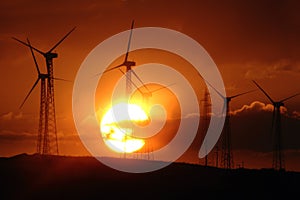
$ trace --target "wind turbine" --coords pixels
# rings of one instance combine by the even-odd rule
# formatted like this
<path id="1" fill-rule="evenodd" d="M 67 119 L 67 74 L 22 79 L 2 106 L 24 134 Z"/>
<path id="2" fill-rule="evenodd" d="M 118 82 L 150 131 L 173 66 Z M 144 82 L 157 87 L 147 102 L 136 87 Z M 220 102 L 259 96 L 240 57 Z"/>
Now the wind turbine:
<path id="1" fill-rule="evenodd" d="M 54 49 L 58 46 L 74 31 L 76 27 L 73 28 L 73 29 L 68 32 L 65 36 L 52 47 L 49 51 L 45 52 L 42 51 L 20 40 L 14 37 L 11 38 L 21 43 L 26 46 L 30 47 L 31 48 L 45 57 L 47 69 L 47 73 L 51 76 L 49 77 L 53 77 L 53 58 L 57 58 L 58 56 L 58 54 L 57 53 L 53 53 Z"/>
<path id="2" fill-rule="evenodd" d="M 272 120 L 271 133 L 274 138 L 273 139 L 273 161 L 272 165 L 275 170 L 285 170 L 284 157 L 284 155 L 282 143 L 282 135 L 281 118 L 280 107 L 284 106 L 284 102 L 300 94 L 300 93 L 298 93 L 283 99 L 279 101 L 274 101 L 267 93 L 258 83 L 253 80 L 254 84 L 263 92 L 265 96 L 269 99 L 273 106 L 273 113 Z"/>
<path id="3" fill-rule="evenodd" d="M 40 81 L 41 81 L 41 85 L 40 102 L 40 108 L 39 125 L 37 143 L 37 147 L 36 151 L 38 154 L 42 154 L 46 152 L 49 141 L 48 135 L 45 135 L 45 128 L 44 130 L 45 124 L 45 115 L 44 115 L 46 107 L 45 105 L 46 99 L 46 79 L 49 79 L 49 74 L 44 74 L 40 72 L 34 53 L 31 47 L 30 41 L 27 39 L 28 44 L 30 47 L 30 49 L 35 65 L 38 75 L 37 79 L 28 93 L 20 106 L 20 110 L 38 83 Z M 41 148 L 44 147 L 46 148 Z"/>
<path id="4" fill-rule="evenodd" d="M 222 113 L 224 113 L 225 106 L 226 104 L 227 111 L 226 109 L 226 114 L 224 126 L 222 134 L 222 148 L 221 163 L 222 167 L 226 169 L 230 169 L 234 166 L 232 150 L 231 137 L 230 117 L 230 104 L 231 100 L 235 98 L 254 91 L 256 90 L 251 90 L 246 92 L 240 93 L 236 95 L 230 96 L 224 96 L 215 88 L 207 81 L 205 80 L 215 91 L 224 101 L 224 104 Z"/>
<path id="5" fill-rule="evenodd" d="M 45 129 L 46 119 L 45 112 L 46 114 L 46 100 L 47 102 L 46 93 L 46 80 L 50 79 L 50 78 L 49 74 L 47 74 L 41 73 L 35 56 L 30 43 L 29 39 L 27 38 L 28 45 L 30 46 L 30 49 L 35 65 L 38 75 L 37 79 L 28 93 L 20 106 L 20 110 L 34 89 L 37 85 L 39 81 L 41 82 L 40 105 L 39 125 L 37 143 L 37 147 L 36 152 L 39 154 L 47 154 L 47 150 L 49 145 L 49 133 L 48 135 Z M 53 78 L 53 79 L 66 81 L 68 80 L 58 78 Z"/>
<path id="6" fill-rule="evenodd" d="M 136 64 L 134 61 L 130 61 L 128 60 L 128 56 L 129 54 L 131 41 L 134 24 L 134 20 L 133 19 L 131 26 L 131 28 L 128 43 L 127 50 L 124 61 L 121 64 L 111 68 L 101 73 L 105 73 L 113 70 L 116 69 L 120 68 L 124 66 L 126 67 L 126 72 L 127 76 L 126 83 L 126 95 L 128 98 L 132 91 L 132 85 L 131 73 L 140 81 L 141 81 L 139 77 L 137 75 L 132 69 L 133 66 L 136 66 Z"/>
<path id="7" fill-rule="evenodd" d="M 55 112 L 54 91 L 54 87 L 53 80 L 55 79 L 53 76 L 53 58 L 57 58 L 58 54 L 57 53 L 53 53 L 53 50 L 65 40 L 75 29 L 75 27 L 70 31 L 58 42 L 48 51 L 44 52 L 36 48 L 31 46 L 30 43 L 27 43 L 20 40 L 14 37 L 11 38 L 15 40 L 30 48 L 32 52 L 32 50 L 34 50 L 39 53 L 45 57 L 47 70 L 47 74 L 41 74 L 41 79 L 37 79 L 42 82 L 46 82 L 47 79 L 47 85 L 42 87 L 44 90 L 42 94 L 41 92 L 41 99 L 44 94 L 43 101 L 44 101 L 43 106 L 45 106 L 45 108 L 41 109 L 40 112 L 44 112 L 43 113 L 39 115 L 43 115 L 44 127 L 43 126 L 44 131 L 43 133 L 46 138 L 49 138 L 49 140 L 43 147 L 42 154 L 59 154 L 58 147 L 57 136 L 56 119 Z M 54 148 L 56 149 L 53 151 L 51 146 L 50 145 L 50 138 L 54 138 L 56 144 Z M 32 91 L 35 86 L 35 85 L 32 89 Z M 37 81 L 35 84 L 39 82 Z"/>
<path id="8" fill-rule="evenodd" d="M 152 94 L 157 92 L 163 89 L 169 88 L 172 85 L 174 85 L 174 83 L 169 85 L 160 87 L 154 90 L 149 90 L 140 78 L 138 78 L 138 79 L 142 84 L 145 89 L 146 87 L 147 92 L 144 92 L 127 76 L 129 74 L 127 74 L 120 69 L 119 69 L 121 73 L 126 76 L 126 79 L 131 82 L 131 83 L 140 93 L 143 97 L 143 103 L 146 105 L 147 109 L 147 114 L 148 116 L 149 101 L 152 96 Z M 146 148 L 147 158 L 149 161 L 151 157 L 153 157 L 154 156 L 150 156 L 150 150 L 151 152 L 149 145 L 150 147 L 150 142 L 147 142 L 146 144 Z M 138 77 L 137 73 L 136 76 Z"/>

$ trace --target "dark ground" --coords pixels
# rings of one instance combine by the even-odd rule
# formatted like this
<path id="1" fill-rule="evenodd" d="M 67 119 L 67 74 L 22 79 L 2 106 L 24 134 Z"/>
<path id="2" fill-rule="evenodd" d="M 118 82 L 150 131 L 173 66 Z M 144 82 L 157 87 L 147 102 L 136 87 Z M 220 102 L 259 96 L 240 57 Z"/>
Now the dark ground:
<path id="1" fill-rule="evenodd" d="M 227 170 L 182 163 L 174 163 L 163 169 L 149 173 L 135 174 L 120 172 L 105 166 L 93 157 L 77 157 L 47 156 L 29 155 L 24 154 L 8 158 L 0 158 L 0 199 L 83 199 L 174 199 L 242 199 L 272 199 L 280 197 L 284 199 L 300 199 L 300 172 L 280 172 L 267 169 L 256 170 L 244 169 Z"/>

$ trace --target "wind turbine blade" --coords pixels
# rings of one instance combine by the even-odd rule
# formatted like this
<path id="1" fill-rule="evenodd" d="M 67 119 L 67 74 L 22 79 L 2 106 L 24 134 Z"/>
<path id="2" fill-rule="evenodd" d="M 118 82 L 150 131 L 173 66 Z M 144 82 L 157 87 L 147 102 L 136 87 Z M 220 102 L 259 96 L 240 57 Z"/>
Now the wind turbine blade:
<path id="1" fill-rule="evenodd" d="M 55 80 L 63 81 L 68 82 L 72 82 L 72 81 L 60 78 L 52 78 Z"/>
<path id="2" fill-rule="evenodd" d="M 299 95 L 300 93 L 296 93 L 298 94 L 295 94 L 280 101 L 281 102 L 283 102 L 292 98 Z"/>
<path id="3" fill-rule="evenodd" d="M 121 64 L 119 65 L 104 71 L 103 73 L 106 73 L 113 70 L 121 67 L 125 65 Z"/>
<path id="4" fill-rule="evenodd" d="M 127 61 L 130 48 L 131 41 L 133 29 L 134 24 L 134 20 L 133 20 L 131 25 L 131 29 L 128 43 L 127 50 L 125 57 L 124 63 L 125 62 Z"/>
<path id="5" fill-rule="evenodd" d="M 151 93 L 158 92 L 158 91 L 163 89 L 168 88 L 171 86 L 175 84 L 175 83 L 171 84 L 170 84 L 166 86 L 161 87 L 157 89 L 151 91 Z"/>
<path id="6" fill-rule="evenodd" d="M 30 46 L 30 50 L 33 58 L 34 60 L 34 61 L 38 74 L 40 74 L 40 72 L 37 61 L 36 62 L 36 58 L 32 49 L 32 47 L 28 38 L 27 39 L 28 45 Z"/>
<path id="7" fill-rule="evenodd" d="M 52 52 L 55 48 L 63 42 L 66 38 L 67 37 L 74 31 L 76 27 L 75 27 L 67 33 L 62 39 L 51 48 L 48 52 L 48 53 Z"/>
<path id="8" fill-rule="evenodd" d="M 275 103 L 271 97 L 262 89 L 264 88 L 262 88 L 257 84 L 259 83 L 256 83 L 253 79 L 254 84 L 262 91 L 273 104 Z"/>
<path id="9" fill-rule="evenodd" d="M 126 79 L 130 81 L 139 92 L 143 95 L 145 94 L 139 89 L 139 88 L 127 75 L 127 74 L 120 69 L 119 69 L 121 73 L 123 73 L 126 77 Z"/>
<path id="10" fill-rule="evenodd" d="M 33 49 L 44 56 L 45 54 L 45 53 L 34 47 L 30 45 L 29 45 L 26 43 L 14 37 L 11 38 L 23 44 L 24 45 L 29 47 Z"/>
<path id="11" fill-rule="evenodd" d="M 30 95 L 33 90 L 36 86 L 40 79 L 39 77 L 34 84 L 29 92 L 23 101 L 19 108 L 20 110 L 22 108 L 27 99 Z"/>
<path id="12" fill-rule="evenodd" d="M 95 76 L 99 76 L 100 75 L 108 72 L 121 67 L 125 65 L 121 64 L 119 65 L 104 71 L 95 75 Z"/>
<path id="13" fill-rule="evenodd" d="M 215 88 L 206 80 L 204 79 L 207 84 L 209 84 L 210 88 L 211 86 L 221 98 L 226 99 L 226 97 L 224 96 Z"/>
<path id="14" fill-rule="evenodd" d="M 251 90 L 249 91 L 235 95 L 229 97 L 230 99 L 231 97 L 231 99 L 242 95 L 256 91 L 257 90 Z"/>
<path id="15" fill-rule="evenodd" d="M 151 91 L 149 89 L 140 78 L 136 73 L 134 70 L 131 70 L 136 78 L 138 79 L 143 86 L 144 87 L 145 87 L 148 92 L 151 93 Z"/>

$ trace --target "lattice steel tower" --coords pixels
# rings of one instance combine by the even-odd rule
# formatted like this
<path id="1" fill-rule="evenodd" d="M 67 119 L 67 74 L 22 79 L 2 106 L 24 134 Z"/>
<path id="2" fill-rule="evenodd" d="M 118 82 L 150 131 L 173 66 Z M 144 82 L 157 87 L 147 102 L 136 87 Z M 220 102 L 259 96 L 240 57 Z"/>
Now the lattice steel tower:
<path id="1" fill-rule="evenodd" d="M 47 52 L 44 52 L 36 48 L 31 46 L 30 42 L 27 40 L 28 44 L 18 39 L 13 37 L 13 39 L 29 47 L 30 47 L 31 52 L 34 59 L 37 70 L 39 75 L 37 80 L 27 95 L 21 106 L 22 107 L 25 102 L 39 81 L 40 79 L 41 81 L 40 111 L 37 144 L 37 153 L 45 155 L 55 154 L 57 155 L 59 154 L 57 133 L 56 120 L 55 108 L 54 93 L 54 79 L 60 80 L 64 79 L 55 78 L 53 71 L 53 59 L 58 57 L 57 53 L 52 52 L 58 45 L 62 43 L 65 38 L 73 31 L 74 31 L 75 27 L 70 31 L 57 43 Z M 43 55 L 46 61 L 47 74 L 41 74 L 36 60 L 33 51 L 34 50 L 42 55 Z"/>
<path id="2" fill-rule="evenodd" d="M 203 119 L 204 121 L 203 132 L 206 133 L 209 125 L 210 120 L 211 104 L 210 99 L 210 95 L 207 89 L 205 89 L 204 95 L 204 99 L 202 100 L 203 106 Z M 208 166 L 208 155 L 206 151 L 205 161 L 204 159 L 204 165 L 207 166 Z M 205 146 L 206 148 L 206 144 L 204 144 Z"/>
<path id="3" fill-rule="evenodd" d="M 281 124 L 281 116 L 280 107 L 284 106 L 284 102 L 294 97 L 299 95 L 300 93 L 298 93 L 283 99 L 279 101 L 275 101 L 269 96 L 265 90 L 254 81 L 253 81 L 257 87 L 261 90 L 270 101 L 272 103 L 273 107 L 273 114 L 271 132 L 273 139 L 273 161 L 272 165 L 273 169 L 278 170 L 285 170 L 284 150 L 283 145 L 282 129 Z"/>
<path id="4" fill-rule="evenodd" d="M 232 148 L 231 141 L 231 137 L 230 118 L 229 102 L 232 99 L 227 97 L 225 101 L 227 105 L 226 104 L 227 111 L 226 109 L 226 114 L 224 126 L 222 134 L 222 140 L 221 159 L 221 166 L 226 169 L 230 169 L 234 166 L 233 159 Z"/>
<path id="5" fill-rule="evenodd" d="M 231 137 L 230 118 L 230 108 L 229 106 L 232 99 L 251 92 L 256 91 L 254 90 L 253 90 L 235 95 L 231 96 L 224 96 L 215 88 L 208 82 L 206 81 L 216 92 L 224 101 L 224 105 L 222 114 L 224 114 L 225 109 L 226 107 L 226 113 L 224 126 L 223 130 L 221 134 L 221 138 L 220 138 L 222 143 L 221 146 L 221 167 L 226 169 L 230 169 L 234 167 L 233 156 L 232 152 Z"/>

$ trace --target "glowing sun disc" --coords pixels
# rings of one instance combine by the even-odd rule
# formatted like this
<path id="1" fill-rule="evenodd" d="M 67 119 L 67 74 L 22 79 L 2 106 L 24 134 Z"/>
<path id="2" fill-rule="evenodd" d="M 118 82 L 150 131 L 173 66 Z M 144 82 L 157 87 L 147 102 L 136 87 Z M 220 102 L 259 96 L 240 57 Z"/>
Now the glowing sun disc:
<path id="1" fill-rule="evenodd" d="M 113 150 L 120 153 L 131 153 L 136 151 L 140 149 L 144 146 L 145 142 L 143 139 L 136 138 L 133 136 L 133 132 L 132 123 L 136 121 L 136 123 L 148 120 L 147 116 L 143 109 L 139 106 L 135 104 L 120 103 L 111 107 L 104 115 L 101 120 L 100 128 L 103 140 L 108 147 Z"/>

